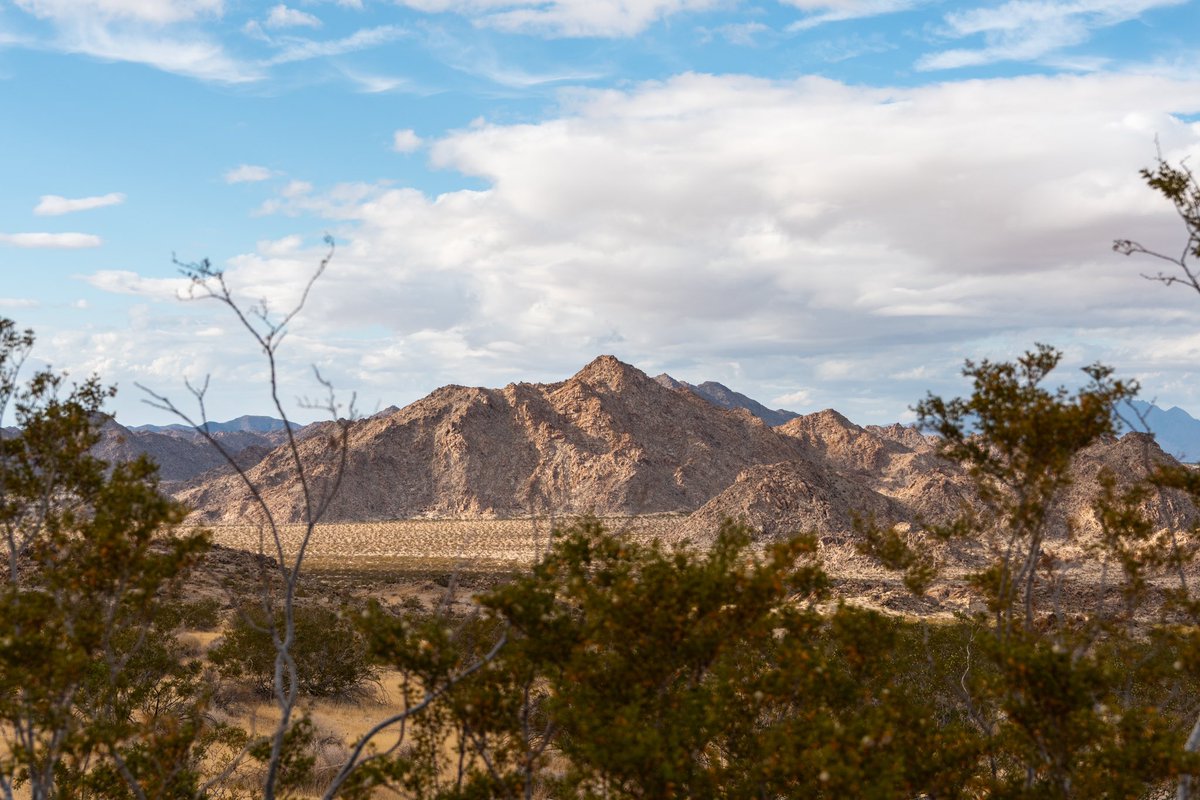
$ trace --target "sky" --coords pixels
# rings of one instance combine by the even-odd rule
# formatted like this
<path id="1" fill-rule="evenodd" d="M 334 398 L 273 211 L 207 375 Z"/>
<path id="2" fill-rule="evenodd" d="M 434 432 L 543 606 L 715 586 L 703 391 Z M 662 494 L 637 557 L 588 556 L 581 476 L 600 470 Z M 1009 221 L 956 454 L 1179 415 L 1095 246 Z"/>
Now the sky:
<path id="1" fill-rule="evenodd" d="M 1174 211 L 1137 174 L 1160 154 L 1173 162 L 1200 155 L 1200 0 L 1009 0 L 994 3 L 903 0 L 384 0 L 0 0 L 0 313 L 38 334 L 34 363 L 118 386 L 112 407 L 123 424 L 174 421 L 146 404 L 138 383 L 194 409 L 184 382 L 208 382 L 209 417 L 272 413 L 262 354 L 228 308 L 193 298 L 178 265 L 209 259 L 244 305 L 288 311 L 334 241 L 334 253 L 279 349 L 280 393 L 288 413 L 305 422 L 319 415 L 296 401 L 322 395 L 313 367 L 363 414 L 413 401 L 445 383 L 489 386 L 565 379 L 601 353 L 690 382 L 716 380 L 772 406 L 807 412 L 833 406 L 860 424 L 907 421 L 925 393 L 963 394 L 963 359 L 1011 359 L 1041 341 L 1064 351 L 1064 382 L 1097 360 L 1142 383 L 1142 397 L 1200 415 L 1200 295 L 1142 278 L 1168 265 L 1112 253 L 1116 237 L 1177 253 L 1186 234 Z"/>

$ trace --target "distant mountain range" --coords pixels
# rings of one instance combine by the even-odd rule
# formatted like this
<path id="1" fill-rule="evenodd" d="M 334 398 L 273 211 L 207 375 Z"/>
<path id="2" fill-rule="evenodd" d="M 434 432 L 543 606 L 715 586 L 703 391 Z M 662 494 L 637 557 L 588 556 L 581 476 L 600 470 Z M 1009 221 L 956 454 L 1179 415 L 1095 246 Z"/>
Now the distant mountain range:
<path id="1" fill-rule="evenodd" d="M 937 456 L 936 440 L 906 426 L 859 426 L 832 409 L 804 415 L 770 408 L 715 381 L 694 385 L 663 375 L 653 378 L 611 356 L 601 356 L 567 380 L 546 384 L 516 383 L 500 389 L 446 386 L 403 408 L 390 407 L 351 424 L 346 476 L 327 521 L 368 521 L 424 517 L 506 517 L 548 512 L 614 514 L 673 513 L 690 516 L 681 529 L 700 539 L 724 516 L 743 517 L 769 535 L 803 528 L 844 535 L 857 514 L 897 523 L 948 519 L 976 500 L 965 472 Z M 112 462 L 146 454 L 159 463 L 165 488 L 196 509 L 196 519 L 211 523 L 244 523 L 255 518 L 255 506 L 234 470 L 200 433 L 181 425 L 124 427 L 106 418 L 95 454 Z M 1094 488 L 1098 471 L 1107 465 L 1127 483 L 1175 454 L 1194 460 L 1200 453 L 1200 422 L 1176 407 L 1165 411 L 1144 401 L 1133 407 L 1159 439 L 1136 433 L 1096 443 L 1076 463 L 1076 484 L 1058 512 L 1087 529 L 1089 510 L 1081 498 Z M 302 513 L 301 493 L 292 470 L 283 421 L 267 417 L 246 416 L 209 425 L 209 432 L 241 469 L 247 470 L 278 520 L 298 521 Z M 329 445 L 334 422 L 296 426 L 300 451 L 317 486 L 334 474 L 338 458 Z M 1145 509 L 1158 524 L 1184 525 L 1197 518 L 1196 510 L 1179 497 L 1158 491 L 1146 500 Z"/>
<path id="2" fill-rule="evenodd" d="M 753 399 L 716 382 L 709 381 L 696 385 L 677 380 L 664 373 L 657 376 L 653 379 L 667 388 L 676 389 L 684 388 L 718 407 L 729 409 L 743 408 L 772 427 L 782 425 L 799 416 L 797 413 L 781 409 L 772 410 Z"/>
<path id="3" fill-rule="evenodd" d="M 1140 422 L 1132 419 L 1128 419 L 1131 415 L 1124 415 L 1135 428 L 1141 429 L 1143 425 L 1155 434 L 1156 441 L 1163 450 L 1181 461 L 1188 463 L 1200 462 L 1200 422 L 1182 409 L 1174 407 L 1165 410 L 1148 402 L 1135 400 L 1131 404 L 1141 418 Z"/>
<path id="4" fill-rule="evenodd" d="M 209 422 L 205 424 L 204 429 L 211 433 L 219 432 L 224 433 L 237 432 L 265 434 L 284 430 L 285 424 L 282 420 L 266 416 L 243 415 L 227 422 Z M 191 434 L 195 434 L 197 429 L 185 424 L 176 423 L 165 425 L 155 425 L 147 424 L 129 427 L 129 430 L 155 432 L 153 433 L 176 432 Z M 291 428 L 296 429 L 303 427 L 295 423 L 291 423 Z"/>

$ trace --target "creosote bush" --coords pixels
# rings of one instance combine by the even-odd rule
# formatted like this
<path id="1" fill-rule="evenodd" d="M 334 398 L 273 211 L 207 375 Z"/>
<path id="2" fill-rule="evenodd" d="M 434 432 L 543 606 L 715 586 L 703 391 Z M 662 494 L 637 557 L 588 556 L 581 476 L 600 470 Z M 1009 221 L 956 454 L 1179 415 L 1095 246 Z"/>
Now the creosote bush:
<path id="1" fill-rule="evenodd" d="M 295 640 L 291 653 L 295 660 L 300 692 L 311 697 L 347 697 L 365 692 L 377 680 L 378 670 L 369 658 L 365 639 L 337 610 L 320 605 L 296 605 L 294 612 Z M 221 641 L 209 651 L 208 657 L 223 677 L 247 683 L 258 694 L 269 696 L 273 690 L 276 653 L 270 627 L 282 623 L 278 614 L 272 621 L 257 602 L 245 603 L 236 611 Z"/>

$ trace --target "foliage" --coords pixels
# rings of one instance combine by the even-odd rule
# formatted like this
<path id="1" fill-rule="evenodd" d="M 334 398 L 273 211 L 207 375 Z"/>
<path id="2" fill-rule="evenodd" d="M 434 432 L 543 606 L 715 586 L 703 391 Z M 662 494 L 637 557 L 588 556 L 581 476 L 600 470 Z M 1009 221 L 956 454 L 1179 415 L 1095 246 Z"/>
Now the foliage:
<path id="1" fill-rule="evenodd" d="M 67 390 L 62 376 L 42 369 L 22 385 L 18 373 L 34 342 L 31 332 L 18 332 L 10 320 L 0 320 L 0 412 L 12 408 L 18 431 L 0 436 L 0 528 L 3 532 L 5 581 L 0 588 L 0 725 L 7 744 L 0 761 L 0 789 L 7 795 L 23 784 L 33 798 L 65 797 L 188 796 L 193 793 L 203 693 L 195 668 L 181 661 L 160 613 L 160 593 L 180 578 L 209 544 L 204 533 L 175 534 L 184 509 L 158 492 L 156 468 L 146 459 L 110 466 L 90 455 L 104 400 L 112 394 L 93 378 Z"/>
<path id="2" fill-rule="evenodd" d="M 1181 719 L 1163 698 L 1180 686 L 1182 675 L 1165 675 L 1155 659 L 1133 657 L 1145 648 L 1146 629 L 1135 624 L 1136 615 L 1150 595 L 1147 577 L 1171 561 L 1138 508 L 1147 491 L 1143 485 L 1118 493 L 1114 476 L 1102 473 L 1093 509 L 1101 532 L 1086 548 L 1108 577 L 1096 588 L 1097 601 L 1086 614 L 1068 613 L 1058 602 L 1066 579 L 1053 543 L 1071 532 L 1054 510 L 1071 480 L 1071 465 L 1082 449 L 1115 432 L 1115 407 L 1135 394 L 1136 385 L 1113 379 L 1110 369 L 1096 365 L 1084 369 L 1089 381 L 1075 392 L 1045 385 L 1062 354 L 1042 345 L 1013 362 L 967 362 L 964 372 L 974 385 L 970 397 L 947 400 L 932 395 L 916 407 L 922 425 L 940 435 L 943 455 L 965 466 L 990 513 L 980 518 L 968 517 L 940 532 L 970 540 L 988 560 L 968 581 L 989 610 L 972 621 L 981 634 L 971 641 L 970 660 L 958 681 L 957 701 L 982 739 L 988 770 L 980 776 L 989 797 L 1139 797 L 1192 763 L 1180 746 Z M 894 533 L 873 532 L 883 561 L 900 568 L 929 559 L 906 551 L 908 545 Z M 1106 599 L 1110 586 L 1124 601 L 1114 605 Z M 1158 683 L 1162 694 L 1140 691 L 1141 687 Z"/>
<path id="3" fill-rule="evenodd" d="M 385 765 L 375 764 L 378 780 L 399 780 L 414 796 L 443 798 L 543 796 L 670 797 L 845 797 L 910 798 L 926 790 L 953 797 L 969 782 L 976 741 L 965 722 L 936 708 L 924 680 L 912 674 L 930 668 L 910 626 L 844 605 L 826 613 L 818 607 L 829 585 L 813 559 L 814 540 L 801 535 L 754 554 L 748 528 L 727 522 L 708 551 L 632 542 L 587 518 L 556 532 L 552 547 L 530 573 L 480 599 L 492 615 L 464 624 L 435 619 L 389 618 L 378 609 L 368 621 L 374 647 L 417 686 L 441 685 L 486 655 L 485 647 L 507 625 L 509 641 L 484 667 L 456 683 L 444 702 L 422 715 L 413 730 L 413 749 Z"/>
<path id="4" fill-rule="evenodd" d="M 370 660 L 364 637 L 335 610 L 321 605 L 297 605 L 293 611 L 294 640 L 290 651 L 295 663 L 299 692 L 312 697 L 343 697 L 362 692 L 377 676 L 377 670 Z M 259 695 L 270 696 L 274 690 L 276 653 L 274 638 L 283 621 L 281 612 L 269 618 L 259 602 L 242 605 L 234 616 L 220 643 L 209 651 L 209 658 L 223 677 L 247 682 Z"/>
<path id="5" fill-rule="evenodd" d="M 1096 364 L 1083 369 L 1089 382 L 1072 395 L 1064 386 L 1048 390 L 1043 384 L 1061 360 L 1061 353 L 1043 344 L 1013 362 L 967 362 L 963 372 L 974 384 L 971 397 L 947 400 L 930 395 L 916 407 L 920 426 L 939 435 L 944 456 L 967 467 L 980 497 L 991 511 L 991 517 L 953 531 L 996 540 L 998 558 L 973 578 L 976 589 L 980 590 L 993 614 L 995 626 L 1006 635 L 1019 625 L 1028 634 L 1037 623 L 1037 587 L 1046 566 L 1044 544 L 1050 532 L 1052 503 L 1071 482 L 1070 470 L 1074 457 L 1088 445 L 1115 433 L 1115 405 L 1135 395 L 1136 385 L 1112 379 L 1112 369 Z"/>

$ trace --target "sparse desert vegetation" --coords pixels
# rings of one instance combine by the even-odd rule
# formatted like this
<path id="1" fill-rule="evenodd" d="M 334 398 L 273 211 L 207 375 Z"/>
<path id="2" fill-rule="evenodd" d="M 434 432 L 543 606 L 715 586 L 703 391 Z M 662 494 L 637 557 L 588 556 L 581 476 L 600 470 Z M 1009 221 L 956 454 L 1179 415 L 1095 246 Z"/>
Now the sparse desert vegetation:
<path id="1" fill-rule="evenodd" d="M 361 572 L 465 567 L 472 570 L 508 570 L 530 565 L 547 550 L 555 520 L 529 518 L 525 519 L 417 519 L 380 522 L 326 523 L 316 526 L 306 553 L 305 569 Z M 672 538 L 683 520 L 681 516 L 658 515 L 622 518 L 603 518 L 606 525 L 639 541 Z M 258 526 L 210 526 L 214 541 L 228 547 L 274 555 L 268 548 L 269 535 Z M 294 556 L 307 531 L 304 525 L 280 525 L 280 538 L 287 556 Z"/>

